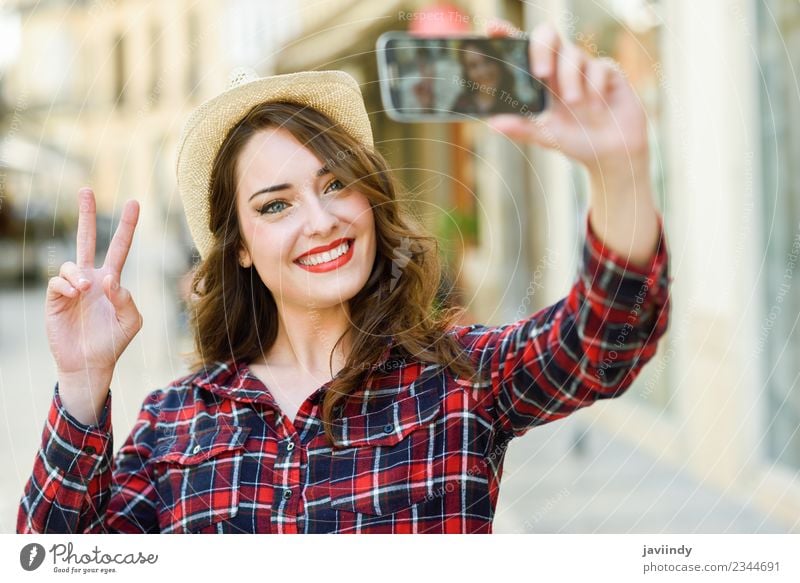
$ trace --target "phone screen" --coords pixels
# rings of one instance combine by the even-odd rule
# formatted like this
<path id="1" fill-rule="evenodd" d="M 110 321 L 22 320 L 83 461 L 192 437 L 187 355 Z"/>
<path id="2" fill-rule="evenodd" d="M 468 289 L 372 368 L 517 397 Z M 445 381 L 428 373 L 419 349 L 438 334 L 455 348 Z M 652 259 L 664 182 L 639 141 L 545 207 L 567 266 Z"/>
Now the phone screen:
<path id="1" fill-rule="evenodd" d="M 527 38 L 448 37 L 444 38 L 426 38 L 412 37 L 404 33 L 391 32 L 382 34 L 378 41 L 378 60 L 383 104 L 389 116 L 400 121 L 434 121 L 461 120 L 503 113 L 531 115 L 544 110 L 546 89 L 530 72 Z"/>

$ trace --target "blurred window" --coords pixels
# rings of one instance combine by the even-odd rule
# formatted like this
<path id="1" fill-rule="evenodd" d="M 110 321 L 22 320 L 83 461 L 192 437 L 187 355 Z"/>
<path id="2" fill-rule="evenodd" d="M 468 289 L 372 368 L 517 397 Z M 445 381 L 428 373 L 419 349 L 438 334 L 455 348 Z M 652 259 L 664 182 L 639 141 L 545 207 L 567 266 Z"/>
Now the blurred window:
<path id="1" fill-rule="evenodd" d="M 22 66 L 35 73 L 26 77 L 26 94 L 29 90 L 31 99 L 40 104 L 50 106 L 66 104 L 75 96 L 77 83 L 79 79 L 79 69 L 71 62 L 76 49 L 76 41 L 72 30 L 68 27 L 53 28 L 49 22 L 34 22 L 25 34 L 21 57 Z M 5 39 L 0 37 L 0 44 L 5 44 Z"/>
<path id="2" fill-rule="evenodd" d="M 800 468 L 800 360 L 800 244 L 800 184 L 797 162 L 800 157 L 800 106 L 797 75 L 800 59 L 800 2 L 759 3 L 757 15 L 759 31 L 759 60 L 762 142 L 761 148 L 765 258 L 764 281 L 764 309 L 756 345 L 763 352 L 767 411 L 766 426 L 767 452 L 772 459 L 796 469 Z"/>
<path id="3" fill-rule="evenodd" d="M 155 107 L 159 103 L 163 89 L 162 52 L 162 32 L 159 24 L 153 23 L 150 32 L 150 44 L 149 48 L 150 54 L 150 83 L 148 101 L 150 107 Z"/>
<path id="4" fill-rule="evenodd" d="M 186 82 L 187 84 L 187 91 L 192 101 L 199 101 L 200 93 L 200 59 L 203 52 L 201 45 L 201 25 L 199 16 L 196 9 L 189 9 L 187 15 L 187 31 L 189 46 L 191 49 L 188 54 L 188 62 Z"/>
<path id="5" fill-rule="evenodd" d="M 115 36 L 113 49 L 114 69 L 114 99 L 117 106 L 121 106 L 125 104 L 126 94 L 126 83 L 127 79 L 125 45 L 125 37 L 120 34 Z"/>

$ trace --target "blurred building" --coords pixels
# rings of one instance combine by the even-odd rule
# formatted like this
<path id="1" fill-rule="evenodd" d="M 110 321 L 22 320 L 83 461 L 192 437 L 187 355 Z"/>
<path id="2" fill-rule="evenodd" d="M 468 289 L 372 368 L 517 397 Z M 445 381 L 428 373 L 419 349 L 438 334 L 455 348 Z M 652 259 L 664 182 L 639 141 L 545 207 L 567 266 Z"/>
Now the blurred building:
<path id="1" fill-rule="evenodd" d="M 712 2 L 621 0 L 591 2 L 553 0 L 526 12 L 529 28 L 544 18 L 556 18 L 564 32 L 588 51 L 617 59 L 644 101 L 651 118 L 654 181 L 667 224 L 674 280 L 671 330 L 658 355 L 631 390 L 633 397 L 592 409 L 588 417 L 674 467 L 684 469 L 732 499 L 755 505 L 763 514 L 797 533 L 800 510 L 800 390 L 798 386 L 798 256 L 800 245 L 800 183 L 794 163 L 800 150 L 800 108 L 795 75 L 800 49 L 800 4 L 787 2 Z M 570 249 L 580 233 L 586 196 L 574 169 L 551 172 L 550 166 L 561 164 L 547 154 L 535 154 L 534 160 L 546 168 L 554 211 L 550 216 L 551 228 L 564 228 L 569 238 L 557 249 Z M 552 299 L 563 284 L 557 276 L 547 292 Z M 576 197 L 565 196 L 564 182 L 574 184 Z"/>
<path id="2" fill-rule="evenodd" d="M 3 4 L 4 22 L 16 22 L 18 39 L 0 87 L 9 131 L 0 147 L 1 161 L 19 161 L 9 172 L 4 191 L 22 226 L 31 224 L 31 210 L 43 205 L 50 223 L 66 224 L 73 233 L 77 218 L 76 198 L 79 187 L 88 184 L 94 188 L 98 206 L 97 262 L 102 260 L 124 200 L 137 198 L 142 210 L 126 277 L 141 284 L 140 303 L 153 307 L 155 321 L 171 322 L 172 304 L 180 302 L 178 281 L 192 264 L 192 248 L 175 185 L 175 152 L 182 127 L 192 109 L 227 86 L 229 78 L 238 67 L 269 67 L 269 56 L 296 28 L 295 9 L 290 1 L 216 0 L 118 0 L 26 2 L 18 0 Z M 55 275 L 60 264 L 74 255 L 73 237 L 57 242 L 51 236 L 46 244 L 46 275 Z"/>
<path id="3" fill-rule="evenodd" d="M 71 175 L 53 188 L 17 194 L 35 199 L 46 197 L 62 200 L 62 211 L 71 212 L 77 187 L 88 182 L 95 188 L 99 207 L 109 213 L 129 197 L 142 201 L 145 221 L 158 221 L 155 227 L 161 235 L 165 224 L 171 228 L 180 220 L 181 208 L 174 196 L 174 152 L 180 130 L 191 109 L 225 87 L 232 68 L 260 62 L 293 28 L 293 12 L 289 2 L 260 3 L 249 0 L 177 0 L 166 3 L 149 0 L 92 1 L 10 2 L 24 21 L 18 58 L 9 69 L 3 89 L 5 103 L 25 102 L 20 112 L 23 130 L 43 143 L 57 145 L 67 156 L 81 161 L 85 168 L 84 176 Z"/>

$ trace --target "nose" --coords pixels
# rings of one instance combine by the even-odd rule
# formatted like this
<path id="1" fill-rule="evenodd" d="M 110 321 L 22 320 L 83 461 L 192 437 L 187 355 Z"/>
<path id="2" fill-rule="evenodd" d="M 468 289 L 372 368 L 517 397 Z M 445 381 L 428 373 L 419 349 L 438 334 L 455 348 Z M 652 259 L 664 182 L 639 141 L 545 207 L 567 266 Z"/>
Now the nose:
<path id="1" fill-rule="evenodd" d="M 305 225 L 305 235 L 310 238 L 316 236 L 320 238 L 326 237 L 339 225 L 339 221 L 335 214 L 331 213 L 326 202 L 315 196 L 311 196 L 307 206 L 307 215 Z"/>

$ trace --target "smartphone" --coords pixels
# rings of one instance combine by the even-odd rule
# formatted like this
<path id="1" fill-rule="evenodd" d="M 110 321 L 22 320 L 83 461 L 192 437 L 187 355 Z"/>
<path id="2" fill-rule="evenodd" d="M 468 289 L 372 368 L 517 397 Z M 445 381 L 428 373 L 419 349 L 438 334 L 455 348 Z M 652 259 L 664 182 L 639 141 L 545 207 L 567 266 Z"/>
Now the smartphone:
<path id="1" fill-rule="evenodd" d="M 414 122 L 462 121 L 503 113 L 511 113 L 527 116 L 536 115 L 545 109 L 547 89 L 531 72 L 527 37 L 513 37 L 491 38 L 476 36 L 452 36 L 436 38 L 410 36 L 405 32 L 384 32 L 378 39 L 376 47 L 381 97 L 387 115 L 396 121 Z"/>

